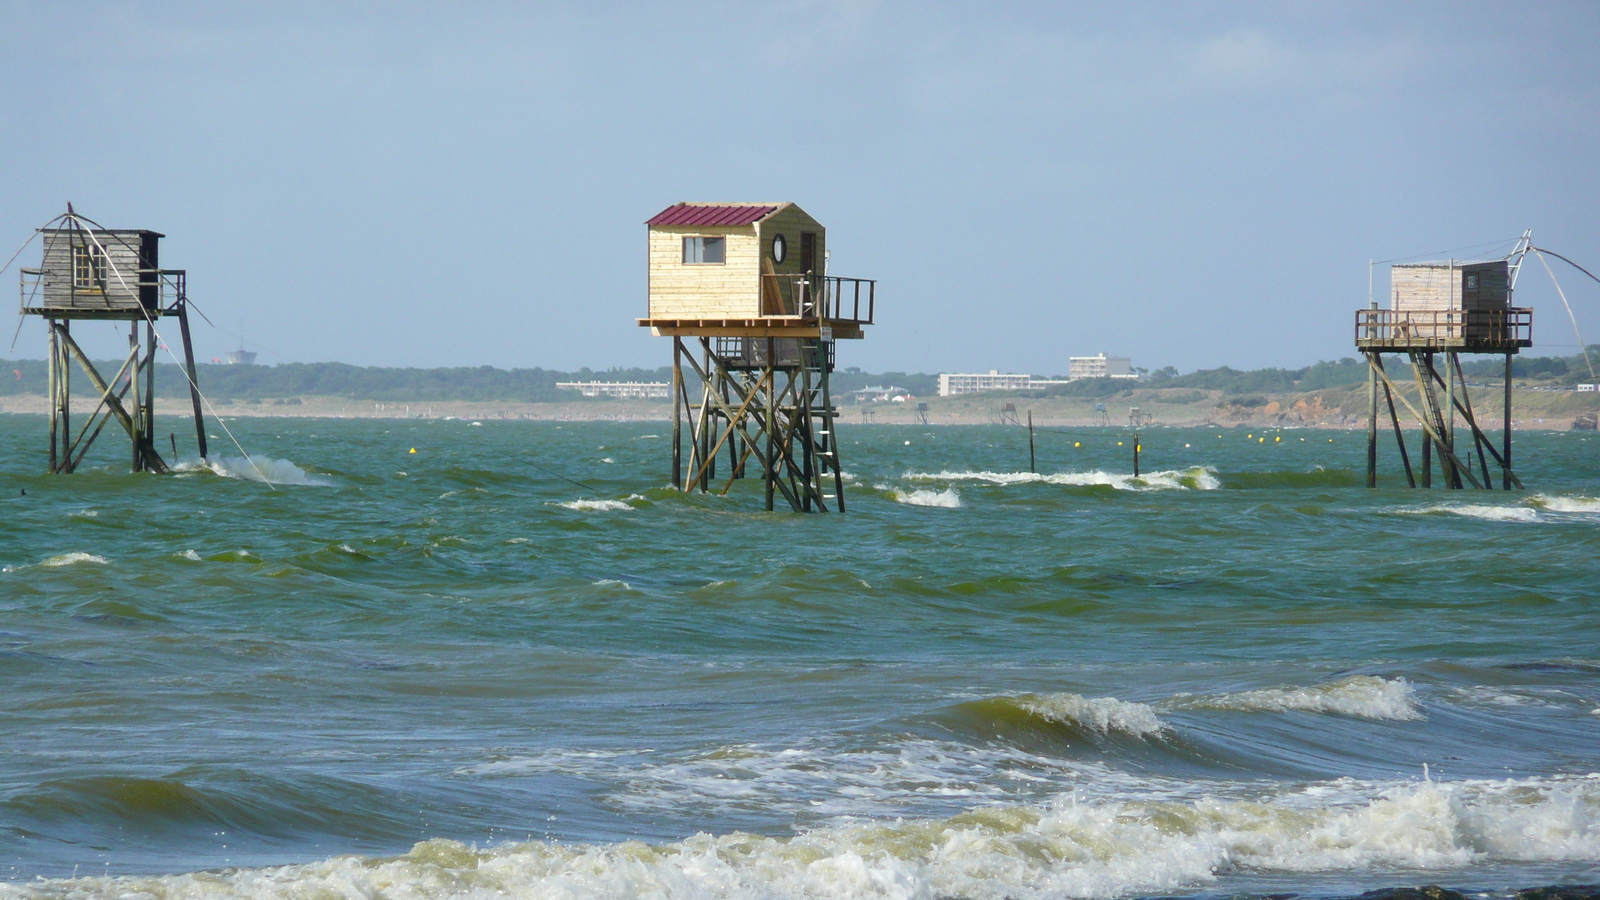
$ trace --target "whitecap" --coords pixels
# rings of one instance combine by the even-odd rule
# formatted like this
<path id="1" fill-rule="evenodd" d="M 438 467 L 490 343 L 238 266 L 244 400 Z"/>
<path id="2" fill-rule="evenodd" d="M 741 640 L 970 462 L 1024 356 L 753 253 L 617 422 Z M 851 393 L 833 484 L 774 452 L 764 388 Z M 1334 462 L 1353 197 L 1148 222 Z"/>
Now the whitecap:
<path id="1" fill-rule="evenodd" d="M 330 486 L 333 482 L 311 474 L 288 460 L 253 455 L 248 458 L 219 457 L 204 461 L 186 461 L 178 464 L 175 469 L 180 472 L 209 471 L 221 477 L 260 482 L 268 482 L 275 485 Z"/>
<path id="2" fill-rule="evenodd" d="M 71 552 L 52 556 L 42 561 L 39 565 L 47 567 L 55 567 L 68 566 L 83 563 L 88 563 L 104 565 L 109 562 L 105 557 L 84 552 Z"/>
<path id="3" fill-rule="evenodd" d="M 890 489 L 887 493 L 890 499 L 902 504 L 916 506 L 948 508 L 959 508 L 963 505 L 958 492 L 953 486 L 941 491 L 915 489 L 908 491 Z"/>
<path id="4" fill-rule="evenodd" d="M 1581 496 L 1568 497 L 1539 494 L 1528 498 L 1528 504 L 1551 512 L 1596 515 L 1600 515 L 1600 499 Z"/>
<path id="5" fill-rule="evenodd" d="M 1037 473 L 982 471 L 943 471 L 936 473 L 908 472 L 902 477 L 915 481 L 978 481 L 1001 485 L 1036 483 L 1071 486 L 1105 485 L 1120 490 L 1136 491 L 1157 490 L 1216 490 L 1222 488 L 1212 469 L 1197 466 L 1179 470 L 1163 470 L 1144 473 L 1138 477 L 1123 473 L 1110 473 L 1100 470 L 1046 474 Z"/>
<path id="6" fill-rule="evenodd" d="M 1549 779 L 1342 786 L 1362 795 L 1356 802 L 1333 801 L 1309 791 L 1253 800 L 1206 798 L 1184 801 L 1087 801 L 1071 794 L 1041 805 L 989 805 L 946 818 L 897 818 L 837 823 L 792 836 L 702 833 L 681 841 L 652 845 L 637 840 L 606 844 L 533 841 L 481 848 L 445 838 L 423 841 L 401 856 L 382 858 L 343 855 L 316 862 L 261 869 L 230 869 L 181 875 L 139 875 L 41 880 L 13 886 L 19 896 L 123 897 L 128 896 L 445 896 L 734 898 L 1019 898 L 1102 898 L 1193 890 L 1239 870 L 1286 874 L 1452 869 L 1470 864 L 1590 861 L 1600 855 L 1600 784 L 1590 779 Z"/>
<path id="7" fill-rule="evenodd" d="M 1413 720 L 1423 718 L 1413 687 L 1405 678 L 1386 679 L 1374 676 L 1356 675 L 1330 682 L 1306 687 L 1274 688 L 1198 697 L 1181 697 L 1167 702 L 1170 708 L 1234 710 L 1256 712 L 1304 711 L 1336 714 L 1378 720 Z"/>
<path id="8" fill-rule="evenodd" d="M 1141 737 L 1155 736 L 1167 729 L 1153 707 L 1142 703 L 1121 700 L 1113 697 L 1089 698 L 1074 693 L 1027 694 L 1016 698 L 1018 705 L 1040 717 L 1093 730 L 1105 734 L 1119 732 Z"/>
<path id="9" fill-rule="evenodd" d="M 634 509 L 627 501 L 607 499 L 596 500 L 584 499 L 571 500 L 554 504 L 559 506 L 577 511 L 625 511 Z"/>

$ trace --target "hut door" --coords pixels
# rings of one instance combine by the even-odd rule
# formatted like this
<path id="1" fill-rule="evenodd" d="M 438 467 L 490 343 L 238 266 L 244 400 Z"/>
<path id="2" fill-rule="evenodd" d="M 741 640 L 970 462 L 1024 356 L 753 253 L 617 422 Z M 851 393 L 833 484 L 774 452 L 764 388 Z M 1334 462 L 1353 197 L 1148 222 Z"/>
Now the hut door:
<path id="1" fill-rule="evenodd" d="M 801 232 L 801 244 L 800 267 L 801 271 L 809 273 L 815 270 L 816 242 L 816 234 L 811 232 Z"/>

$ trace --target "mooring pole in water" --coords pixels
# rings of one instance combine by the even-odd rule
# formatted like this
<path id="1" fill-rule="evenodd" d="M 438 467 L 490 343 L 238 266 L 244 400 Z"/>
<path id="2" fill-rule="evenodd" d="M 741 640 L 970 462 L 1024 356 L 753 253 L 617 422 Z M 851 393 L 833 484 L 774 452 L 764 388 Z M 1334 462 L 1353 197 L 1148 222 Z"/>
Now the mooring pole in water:
<path id="1" fill-rule="evenodd" d="M 1140 473 L 1140 459 L 1141 441 L 1139 433 L 1135 433 L 1133 444 L 1133 477 L 1139 477 Z"/>
<path id="2" fill-rule="evenodd" d="M 1031 408 L 1028 412 L 1028 427 L 1030 458 L 1030 473 L 1037 473 L 1036 464 L 1034 432 Z"/>

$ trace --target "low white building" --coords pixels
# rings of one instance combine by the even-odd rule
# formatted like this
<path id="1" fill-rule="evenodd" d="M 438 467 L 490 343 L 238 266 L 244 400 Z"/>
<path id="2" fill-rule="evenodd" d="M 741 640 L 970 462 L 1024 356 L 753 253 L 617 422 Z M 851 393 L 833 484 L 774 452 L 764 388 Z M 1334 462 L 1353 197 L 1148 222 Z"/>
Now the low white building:
<path id="1" fill-rule="evenodd" d="M 583 396 L 590 397 L 604 396 L 628 399 L 668 399 L 670 395 L 670 384 L 663 382 L 650 383 L 628 382 L 561 382 L 556 385 L 557 389 L 579 391 Z"/>
<path id="2" fill-rule="evenodd" d="M 1131 366 L 1131 359 L 1126 357 L 1110 357 L 1103 353 L 1094 356 L 1078 357 L 1069 357 L 1069 378 L 1073 380 L 1104 377 L 1121 378 L 1136 378 Z"/>
<path id="3" fill-rule="evenodd" d="M 1015 391 L 1035 389 L 1056 385 L 1064 385 L 1066 381 L 1038 379 L 1026 374 L 999 373 L 996 369 L 986 374 L 974 373 L 943 373 L 939 375 L 938 396 L 946 396 L 995 391 Z"/>

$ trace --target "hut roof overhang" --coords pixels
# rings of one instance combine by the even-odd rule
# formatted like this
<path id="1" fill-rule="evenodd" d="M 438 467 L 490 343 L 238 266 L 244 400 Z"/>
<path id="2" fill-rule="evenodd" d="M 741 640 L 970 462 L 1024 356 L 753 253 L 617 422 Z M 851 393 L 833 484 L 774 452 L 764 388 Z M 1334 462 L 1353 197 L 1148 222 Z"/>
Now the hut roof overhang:
<path id="1" fill-rule="evenodd" d="M 669 207 L 650 219 L 646 224 L 650 226 L 744 226 L 756 223 L 774 214 L 789 204 L 720 204 L 680 202 Z"/>

